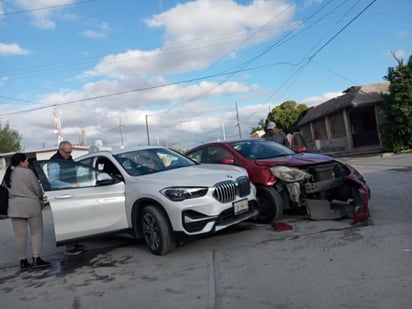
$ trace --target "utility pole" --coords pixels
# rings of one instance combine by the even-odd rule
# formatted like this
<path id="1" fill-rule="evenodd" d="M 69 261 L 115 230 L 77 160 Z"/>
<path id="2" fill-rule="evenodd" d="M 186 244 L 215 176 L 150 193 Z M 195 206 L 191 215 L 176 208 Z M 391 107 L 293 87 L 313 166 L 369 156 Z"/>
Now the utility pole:
<path id="1" fill-rule="evenodd" d="M 121 139 L 121 143 L 120 147 L 121 149 L 125 148 L 123 134 L 123 127 L 121 121 L 121 117 L 119 117 L 119 124 Z"/>
<path id="2" fill-rule="evenodd" d="M 224 122 L 222 123 L 223 137 L 224 142 L 226 140 L 226 136 Z"/>
<path id="3" fill-rule="evenodd" d="M 237 124 L 239 132 L 239 138 L 242 138 L 241 129 L 239 115 L 237 103 L 237 101 L 235 101 L 236 112 Z"/>
<path id="4" fill-rule="evenodd" d="M 146 113 L 145 117 L 146 121 L 146 125 L 147 141 L 149 147 L 150 145 L 150 140 L 149 133 L 148 120 L 148 116 Z"/>

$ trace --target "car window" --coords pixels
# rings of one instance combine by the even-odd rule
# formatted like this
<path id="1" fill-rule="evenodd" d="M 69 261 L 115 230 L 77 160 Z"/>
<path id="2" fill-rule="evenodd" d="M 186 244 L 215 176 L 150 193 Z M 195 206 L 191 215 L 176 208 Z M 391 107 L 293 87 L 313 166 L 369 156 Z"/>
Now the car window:
<path id="1" fill-rule="evenodd" d="M 188 154 L 189 157 L 197 161 L 198 162 L 203 162 L 202 159 L 202 154 L 204 150 L 203 148 L 201 149 L 199 149 L 192 152 Z"/>
<path id="2" fill-rule="evenodd" d="M 233 155 L 230 152 L 225 149 L 221 147 L 212 146 L 204 149 L 203 158 L 202 157 L 202 162 L 207 163 L 223 163 L 223 160 L 229 158 L 233 159 Z"/>
<path id="3" fill-rule="evenodd" d="M 96 186 L 99 175 L 103 173 L 91 167 L 78 162 L 67 160 L 63 160 L 59 161 L 37 161 L 37 173 L 45 190 L 54 190 L 89 187 Z M 106 174 L 105 179 L 109 178 Z M 38 173 L 40 169 L 41 173 Z"/>
<path id="4" fill-rule="evenodd" d="M 100 171 L 104 172 L 108 174 L 112 177 L 123 179 L 123 177 L 120 171 L 119 170 L 109 158 L 102 156 L 100 156 L 96 158 L 95 164 L 95 168 Z"/>
<path id="5" fill-rule="evenodd" d="M 167 148 L 150 148 L 148 149 L 137 150 L 116 155 L 114 155 L 115 159 L 119 162 L 125 171 L 132 176 L 137 176 L 160 172 L 165 170 L 179 168 L 197 164 L 179 153 Z"/>
<path id="6" fill-rule="evenodd" d="M 287 147 L 281 144 L 271 141 L 266 141 L 257 139 L 255 140 L 251 140 L 234 142 L 229 145 L 237 151 L 244 157 L 247 159 L 264 159 L 277 157 L 295 154 L 295 152 Z"/>
<path id="7" fill-rule="evenodd" d="M 87 158 L 80 161 L 76 161 L 78 162 L 82 163 L 81 164 L 93 167 L 93 157 L 89 158 Z"/>

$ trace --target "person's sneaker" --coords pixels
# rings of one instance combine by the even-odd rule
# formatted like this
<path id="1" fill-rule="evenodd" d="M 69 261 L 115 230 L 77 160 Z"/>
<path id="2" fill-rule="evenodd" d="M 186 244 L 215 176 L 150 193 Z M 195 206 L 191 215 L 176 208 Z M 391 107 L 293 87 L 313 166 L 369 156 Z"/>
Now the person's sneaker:
<path id="1" fill-rule="evenodd" d="M 84 248 L 85 247 L 81 245 L 83 248 L 79 247 L 75 245 L 73 246 L 66 246 L 65 249 L 64 254 L 70 256 L 78 255 L 84 252 Z"/>
<path id="2" fill-rule="evenodd" d="M 29 263 L 27 259 L 21 259 L 20 262 L 20 269 L 21 271 L 25 271 L 29 269 L 32 265 Z"/>
<path id="3" fill-rule="evenodd" d="M 50 267 L 51 265 L 51 263 L 43 260 L 39 257 L 33 257 L 33 261 L 31 267 L 34 268 L 43 268 Z"/>

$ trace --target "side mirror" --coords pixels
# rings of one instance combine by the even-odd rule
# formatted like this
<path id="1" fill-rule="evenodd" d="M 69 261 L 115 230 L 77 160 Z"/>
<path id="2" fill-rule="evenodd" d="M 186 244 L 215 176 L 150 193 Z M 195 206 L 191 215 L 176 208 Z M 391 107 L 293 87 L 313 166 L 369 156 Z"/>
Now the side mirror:
<path id="1" fill-rule="evenodd" d="M 107 185 L 112 184 L 114 183 L 114 179 L 108 174 L 104 172 L 97 174 L 97 185 Z"/>

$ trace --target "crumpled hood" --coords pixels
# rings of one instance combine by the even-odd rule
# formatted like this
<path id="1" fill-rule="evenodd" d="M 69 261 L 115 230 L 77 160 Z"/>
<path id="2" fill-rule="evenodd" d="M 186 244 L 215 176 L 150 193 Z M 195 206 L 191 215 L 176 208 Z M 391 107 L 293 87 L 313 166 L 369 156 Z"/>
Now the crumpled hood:
<path id="1" fill-rule="evenodd" d="M 265 159 L 255 160 L 257 165 L 269 166 L 273 166 L 280 165 L 297 167 L 299 166 L 303 166 L 321 163 L 332 161 L 335 159 L 326 155 L 310 153 L 298 153 L 300 154 L 289 155 L 280 157 Z"/>
<path id="2" fill-rule="evenodd" d="M 201 164 L 192 166 L 173 169 L 151 174 L 132 177 L 138 181 L 149 181 L 152 183 L 157 182 L 164 185 L 175 186 L 206 186 L 210 187 L 221 181 L 231 180 L 235 180 L 239 177 L 248 175 L 246 170 L 241 167 L 219 164 Z"/>

